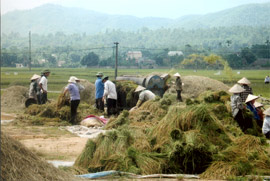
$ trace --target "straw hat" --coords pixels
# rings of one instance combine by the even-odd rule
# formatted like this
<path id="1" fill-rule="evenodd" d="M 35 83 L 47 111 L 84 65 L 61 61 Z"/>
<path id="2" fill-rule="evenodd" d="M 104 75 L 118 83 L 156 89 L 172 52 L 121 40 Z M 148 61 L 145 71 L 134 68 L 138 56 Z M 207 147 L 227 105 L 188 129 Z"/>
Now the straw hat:
<path id="1" fill-rule="evenodd" d="M 240 93 L 245 91 L 245 89 L 240 86 L 241 85 L 236 84 L 228 90 L 230 91 L 228 92 L 235 93 Z"/>
<path id="2" fill-rule="evenodd" d="M 40 78 L 40 76 L 36 74 L 34 74 L 31 78 L 30 80 L 33 81 L 31 80 L 35 80 L 39 78 Z"/>
<path id="3" fill-rule="evenodd" d="M 260 102 L 255 102 L 254 104 L 255 108 L 262 107 L 263 107 L 263 104 L 259 103 Z"/>
<path id="4" fill-rule="evenodd" d="M 246 78 L 244 77 L 237 82 L 240 84 L 247 84 L 248 85 L 252 83 Z"/>
<path id="5" fill-rule="evenodd" d="M 176 77 L 180 77 L 182 76 L 178 73 L 175 73 L 174 76 Z"/>
<path id="6" fill-rule="evenodd" d="M 103 73 L 102 72 L 98 72 L 96 75 L 96 76 L 101 77 L 103 76 Z"/>
<path id="7" fill-rule="evenodd" d="M 70 83 L 76 83 L 75 77 L 73 76 L 72 75 L 68 81 Z"/>
<path id="8" fill-rule="evenodd" d="M 259 96 L 254 96 L 256 95 L 249 94 L 247 98 L 246 99 L 245 103 L 247 103 L 253 100 L 255 100 L 259 98 Z"/>
<path id="9" fill-rule="evenodd" d="M 267 109 L 262 113 L 268 116 L 270 116 L 270 108 Z"/>
<path id="10" fill-rule="evenodd" d="M 139 85 L 134 92 L 138 92 L 146 89 L 146 88 Z"/>

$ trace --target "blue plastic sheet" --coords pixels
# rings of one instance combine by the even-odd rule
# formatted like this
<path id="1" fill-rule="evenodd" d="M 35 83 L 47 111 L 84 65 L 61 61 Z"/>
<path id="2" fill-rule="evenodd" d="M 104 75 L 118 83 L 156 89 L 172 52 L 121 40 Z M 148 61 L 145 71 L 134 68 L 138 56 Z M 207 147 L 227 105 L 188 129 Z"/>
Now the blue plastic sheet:
<path id="1" fill-rule="evenodd" d="M 88 178 L 94 179 L 95 178 L 99 178 L 115 174 L 119 173 L 119 171 L 104 171 L 102 172 L 92 173 L 80 175 L 76 175 L 79 177 Z"/>

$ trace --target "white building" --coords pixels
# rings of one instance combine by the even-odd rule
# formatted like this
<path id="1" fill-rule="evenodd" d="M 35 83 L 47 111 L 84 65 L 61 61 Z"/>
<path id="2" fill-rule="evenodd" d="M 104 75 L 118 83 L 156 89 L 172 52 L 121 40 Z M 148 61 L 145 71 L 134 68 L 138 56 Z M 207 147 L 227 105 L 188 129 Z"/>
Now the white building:
<path id="1" fill-rule="evenodd" d="M 169 51 L 168 54 L 168 56 L 177 56 L 175 55 L 182 56 L 183 54 L 183 52 L 181 51 Z"/>

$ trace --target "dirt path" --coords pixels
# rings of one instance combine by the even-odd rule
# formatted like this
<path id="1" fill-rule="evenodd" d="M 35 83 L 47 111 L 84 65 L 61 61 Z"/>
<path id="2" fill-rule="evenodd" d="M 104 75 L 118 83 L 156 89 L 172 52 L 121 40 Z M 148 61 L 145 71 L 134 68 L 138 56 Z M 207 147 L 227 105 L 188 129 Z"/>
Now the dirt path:
<path id="1" fill-rule="evenodd" d="M 75 161 L 77 157 L 83 150 L 88 138 L 82 138 L 72 134 L 65 130 L 61 130 L 57 127 L 35 126 L 20 126 L 9 124 L 1 124 L 1 130 L 10 136 L 18 140 L 28 148 L 47 160 Z M 6 116 L 3 114 L 1 114 L 1 120 L 3 119 L 7 120 L 10 119 L 14 119 L 14 117 Z"/>

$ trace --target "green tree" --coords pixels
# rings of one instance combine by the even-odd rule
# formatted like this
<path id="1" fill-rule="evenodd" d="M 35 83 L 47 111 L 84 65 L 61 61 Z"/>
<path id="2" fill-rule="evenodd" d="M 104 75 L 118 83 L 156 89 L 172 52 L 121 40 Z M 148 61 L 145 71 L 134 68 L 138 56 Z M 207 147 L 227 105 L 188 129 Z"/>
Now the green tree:
<path id="1" fill-rule="evenodd" d="M 75 54 L 71 54 L 70 57 L 71 58 L 71 62 L 75 63 L 79 62 L 81 57 L 80 56 L 80 55 Z"/>
<path id="2" fill-rule="evenodd" d="M 99 56 L 93 52 L 90 52 L 90 53 L 82 58 L 81 63 L 83 65 L 88 66 L 86 67 L 94 66 L 98 65 L 99 61 Z"/>
<path id="3" fill-rule="evenodd" d="M 246 64 L 250 64 L 253 63 L 256 59 L 256 57 L 248 47 L 247 47 L 243 49 L 242 48 L 241 54 L 240 54 L 243 59 L 248 63 Z"/>

